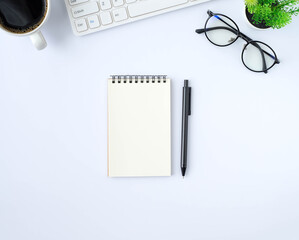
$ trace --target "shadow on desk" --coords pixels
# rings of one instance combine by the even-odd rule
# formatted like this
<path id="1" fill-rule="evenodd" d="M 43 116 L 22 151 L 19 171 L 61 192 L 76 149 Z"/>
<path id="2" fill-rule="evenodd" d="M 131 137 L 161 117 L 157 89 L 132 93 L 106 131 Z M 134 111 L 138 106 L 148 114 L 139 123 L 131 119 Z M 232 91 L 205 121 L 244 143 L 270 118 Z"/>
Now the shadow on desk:
<path id="1" fill-rule="evenodd" d="M 70 23 L 69 22 L 68 16 L 66 8 L 64 1 L 52 1 L 51 4 L 51 10 L 48 22 L 45 25 L 42 30 L 44 33 L 49 46 L 53 45 L 56 47 L 60 48 L 67 45 L 70 40 L 70 39 L 75 37 L 72 32 Z"/>

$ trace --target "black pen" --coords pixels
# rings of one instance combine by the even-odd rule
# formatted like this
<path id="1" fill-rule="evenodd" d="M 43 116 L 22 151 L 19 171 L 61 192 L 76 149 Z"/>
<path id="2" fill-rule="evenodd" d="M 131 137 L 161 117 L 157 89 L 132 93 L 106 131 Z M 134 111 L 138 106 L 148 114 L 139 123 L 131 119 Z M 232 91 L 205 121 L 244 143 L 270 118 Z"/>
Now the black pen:
<path id="1" fill-rule="evenodd" d="M 182 123 L 181 142 L 181 169 L 182 175 L 184 178 L 187 167 L 187 160 L 188 132 L 188 116 L 191 115 L 191 87 L 188 86 L 188 80 L 184 80 L 183 94 L 182 107 Z"/>

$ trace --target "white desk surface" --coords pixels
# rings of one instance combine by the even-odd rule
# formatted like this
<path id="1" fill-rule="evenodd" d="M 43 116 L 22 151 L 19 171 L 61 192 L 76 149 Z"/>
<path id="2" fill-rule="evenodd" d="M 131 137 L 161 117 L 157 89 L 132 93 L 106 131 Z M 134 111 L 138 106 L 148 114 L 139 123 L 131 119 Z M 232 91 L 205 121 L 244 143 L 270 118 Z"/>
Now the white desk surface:
<path id="1" fill-rule="evenodd" d="M 200 240 L 266 240 L 299 240 L 299 147 L 299 88 L 298 67 L 299 17 L 293 19 L 293 23 L 281 30 L 257 31 L 248 27 L 243 17 L 243 1 L 230 0 L 222 1 L 217 0 L 207 3 L 80 38 L 73 36 L 63 1 L 54 1 L 51 16 L 43 30 L 49 47 L 40 53 L 34 49 L 28 38 L 15 38 L 0 31 L 0 239 L 5 240 L 80 240 L 84 239 L 127 240 L 177 240 L 181 239 Z M 111 74 L 168 74 L 173 80 L 172 128 L 173 132 L 173 176 L 164 178 L 132 178 L 112 179 L 107 177 L 107 121 L 107 77 Z M 211 44 L 204 36 L 195 34 L 194 29 L 203 27 L 207 17 L 207 8 L 228 15 L 238 23 L 241 31 L 258 40 L 264 41 L 274 48 L 281 62 L 266 74 L 256 74 L 243 67 L 240 56 L 244 42 L 240 40 L 228 48 L 219 48 Z M 190 79 L 193 93 L 192 115 L 190 119 L 189 164 L 187 175 L 184 180 L 179 173 L 182 83 L 185 78 Z"/>

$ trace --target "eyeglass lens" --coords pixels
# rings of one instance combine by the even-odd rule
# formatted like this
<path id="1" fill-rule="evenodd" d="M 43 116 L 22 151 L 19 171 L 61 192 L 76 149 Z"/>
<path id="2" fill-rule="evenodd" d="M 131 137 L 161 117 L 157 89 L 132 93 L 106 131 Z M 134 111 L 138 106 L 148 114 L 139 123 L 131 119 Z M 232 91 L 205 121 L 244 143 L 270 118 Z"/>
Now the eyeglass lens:
<path id="1" fill-rule="evenodd" d="M 263 43 L 253 41 L 246 45 L 244 49 L 242 54 L 242 58 L 244 65 L 248 68 L 253 71 L 261 72 L 272 67 L 275 63 L 275 54 L 272 49 Z"/>
<path id="2" fill-rule="evenodd" d="M 209 40 L 214 44 L 220 46 L 227 46 L 231 44 L 237 39 L 238 35 L 238 28 L 235 23 L 225 16 L 221 15 L 213 15 L 208 21 L 205 28 L 206 30 L 206 35 Z"/>

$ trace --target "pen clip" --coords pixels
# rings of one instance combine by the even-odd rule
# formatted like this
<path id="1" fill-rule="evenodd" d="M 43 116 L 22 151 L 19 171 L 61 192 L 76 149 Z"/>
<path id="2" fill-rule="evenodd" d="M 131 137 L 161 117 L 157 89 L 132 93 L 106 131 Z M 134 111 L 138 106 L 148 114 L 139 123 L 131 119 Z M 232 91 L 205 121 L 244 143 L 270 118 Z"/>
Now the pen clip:
<path id="1" fill-rule="evenodd" d="M 189 96 L 188 97 L 188 115 L 191 115 L 191 87 L 188 87 L 188 92 Z"/>

